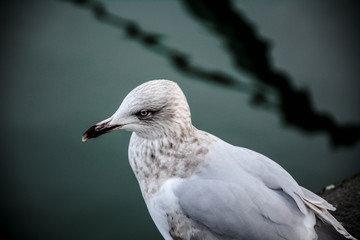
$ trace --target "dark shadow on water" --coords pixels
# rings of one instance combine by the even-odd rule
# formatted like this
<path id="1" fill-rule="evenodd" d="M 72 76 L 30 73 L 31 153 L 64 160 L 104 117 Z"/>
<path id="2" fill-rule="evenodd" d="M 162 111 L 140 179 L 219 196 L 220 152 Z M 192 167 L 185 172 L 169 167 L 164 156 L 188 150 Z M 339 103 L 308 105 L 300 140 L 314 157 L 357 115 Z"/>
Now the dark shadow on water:
<path id="1" fill-rule="evenodd" d="M 250 102 L 253 106 L 272 111 L 278 115 L 286 125 L 291 126 L 308 133 L 317 133 L 322 132 L 328 136 L 333 147 L 354 145 L 360 138 L 360 124 L 342 125 L 335 121 L 331 114 L 317 111 L 314 107 L 310 92 L 306 89 L 296 87 L 288 75 L 274 68 L 271 63 L 269 46 L 268 42 L 258 36 L 253 25 L 246 20 L 234 7 L 229 0 L 216 1 L 196 0 L 198 1 L 186 0 L 182 2 L 187 10 L 221 39 L 226 47 L 228 53 L 239 72 L 246 72 L 256 79 L 252 82 L 248 83 L 225 72 L 210 70 L 192 64 L 190 55 L 163 43 L 159 34 L 143 30 L 139 24 L 133 21 L 108 12 L 104 5 L 100 2 L 85 0 L 71 0 L 78 5 L 90 9 L 99 21 L 123 30 L 128 37 L 141 44 L 149 50 L 166 58 L 180 72 L 191 78 L 209 83 L 213 83 L 248 94 L 250 98 Z"/>
<path id="2" fill-rule="evenodd" d="M 230 0 L 216 1 L 196 0 L 198 1 L 184 0 L 183 2 L 187 9 L 192 14 L 220 37 L 227 49 L 230 56 L 238 69 L 242 71 L 246 71 L 256 77 L 256 79 L 274 91 L 278 100 L 277 111 L 284 122 L 306 132 L 325 132 L 330 138 L 333 146 L 350 145 L 356 143 L 360 137 L 360 125 L 339 125 L 330 114 L 316 111 L 312 102 L 311 95 L 307 89 L 300 89 L 295 87 L 290 78 L 284 73 L 277 70 L 271 65 L 269 45 L 265 40 L 261 39 L 255 31 L 253 26 L 243 17 L 239 11 L 236 11 Z M 259 101 L 253 102 L 260 106 L 267 102 L 261 101 L 262 96 Z"/>

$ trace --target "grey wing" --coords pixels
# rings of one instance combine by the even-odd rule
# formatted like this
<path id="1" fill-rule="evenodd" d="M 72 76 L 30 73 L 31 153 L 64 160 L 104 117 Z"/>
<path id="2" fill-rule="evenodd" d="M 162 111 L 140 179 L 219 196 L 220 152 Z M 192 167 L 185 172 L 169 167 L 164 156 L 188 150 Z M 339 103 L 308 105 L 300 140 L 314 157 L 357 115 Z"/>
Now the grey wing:
<path id="1" fill-rule="evenodd" d="M 182 184 L 176 189 L 175 194 L 178 198 L 183 212 L 191 219 L 201 226 L 214 234 L 219 239 L 295 239 L 299 229 L 294 229 L 302 219 L 302 215 L 293 199 L 282 191 L 268 189 L 264 188 L 254 189 L 246 189 L 234 184 L 217 180 L 196 180 L 188 181 Z M 267 194 L 273 195 L 267 198 Z M 263 189 L 266 192 L 262 194 Z"/>
<path id="2" fill-rule="evenodd" d="M 251 155 L 255 156 L 255 158 L 259 160 L 260 165 L 257 166 L 257 172 L 252 173 L 260 178 L 266 186 L 272 189 L 280 189 L 293 199 L 296 203 L 301 212 L 305 213 L 304 208 L 305 206 L 313 211 L 316 216 L 322 221 L 326 223 L 331 225 L 338 233 L 349 239 L 356 239 L 349 234 L 346 230 L 327 210 L 335 211 L 335 208 L 325 200 L 308 190 L 298 185 L 294 179 L 280 166 L 274 162 L 266 158 L 266 157 L 255 152 L 252 152 Z M 249 152 L 252 150 L 244 150 Z"/>

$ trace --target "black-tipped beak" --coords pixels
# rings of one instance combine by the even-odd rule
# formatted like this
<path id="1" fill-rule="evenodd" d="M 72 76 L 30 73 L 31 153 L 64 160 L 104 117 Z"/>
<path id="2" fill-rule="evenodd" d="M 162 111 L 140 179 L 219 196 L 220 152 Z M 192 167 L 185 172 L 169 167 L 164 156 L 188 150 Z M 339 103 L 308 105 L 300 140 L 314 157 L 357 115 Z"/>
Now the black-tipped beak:
<path id="1" fill-rule="evenodd" d="M 86 130 L 84 134 L 82 136 L 82 141 L 84 142 L 88 140 L 88 139 L 95 138 L 103 134 L 118 130 L 122 128 L 122 125 L 109 125 L 109 122 L 101 122 L 101 123 L 91 126 L 90 128 Z"/>

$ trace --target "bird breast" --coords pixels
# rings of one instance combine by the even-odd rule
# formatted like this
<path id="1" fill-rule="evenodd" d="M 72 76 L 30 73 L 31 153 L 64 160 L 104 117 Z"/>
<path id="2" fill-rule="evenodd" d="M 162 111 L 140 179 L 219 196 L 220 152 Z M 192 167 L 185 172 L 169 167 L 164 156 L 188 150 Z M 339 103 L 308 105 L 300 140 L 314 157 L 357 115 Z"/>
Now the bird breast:
<path id="1" fill-rule="evenodd" d="M 188 178 L 198 171 L 200 165 L 205 167 L 206 164 L 201 157 L 202 156 L 207 154 L 209 150 L 209 145 L 211 141 L 203 141 L 202 134 L 194 134 L 186 138 L 180 140 L 176 139 L 156 138 L 158 139 L 147 139 L 140 137 L 133 133 L 130 141 L 129 150 L 129 162 L 142 190 L 144 197 L 148 197 L 157 192 L 166 179 L 173 178 L 179 178 L 183 179 Z"/>

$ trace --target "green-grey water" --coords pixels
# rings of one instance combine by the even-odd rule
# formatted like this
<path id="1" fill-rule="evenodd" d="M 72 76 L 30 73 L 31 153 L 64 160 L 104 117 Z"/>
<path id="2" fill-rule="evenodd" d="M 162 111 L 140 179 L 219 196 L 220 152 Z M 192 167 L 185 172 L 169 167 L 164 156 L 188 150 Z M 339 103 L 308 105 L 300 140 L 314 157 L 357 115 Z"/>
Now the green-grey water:
<path id="1" fill-rule="evenodd" d="M 108 117 L 116 110 L 127 93 L 138 85 L 148 80 L 164 78 L 176 81 L 186 94 L 192 111 L 193 123 L 197 128 L 210 132 L 232 144 L 252 149 L 270 157 L 290 172 L 301 185 L 315 191 L 359 172 L 360 141 L 334 148 L 326 133 L 300 131 L 298 127 L 284 124 L 278 111 L 269 110 L 249 104 L 249 92 L 232 89 L 189 76 L 175 68 L 167 58 L 152 48 L 136 41 L 119 28 L 94 17 L 89 8 L 63 1 L 18 2 L 1 3 L 1 136 L 1 221 L 0 238 L 8 239 L 162 239 L 148 214 L 135 178 L 128 163 L 127 150 L 130 132 L 115 132 L 82 144 L 81 135 L 89 126 Z M 319 1 L 312 3 L 305 1 L 240 1 L 235 4 L 252 24 L 260 35 L 271 42 L 271 58 L 275 68 L 285 71 L 296 86 L 309 89 L 315 110 L 329 113 L 337 124 L 360 123 L 359 92 L 359 30 L 354 22 L 358 22 L 359 4 L 355 1 L 348 5 L 335 1 Z M 136 21 L 142 30 L 161 34 L 160 41 L 168 46 L 191 55 L 191 64 L 204 69 L 218 70 L 251 82 L 246 72 L 237 71 L 222 41 L 191 14 L 181 1 L 112 1 L 104 3 L 108 11 L 125 19 Z"/>

